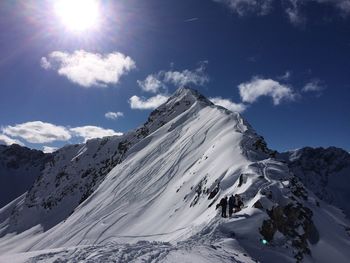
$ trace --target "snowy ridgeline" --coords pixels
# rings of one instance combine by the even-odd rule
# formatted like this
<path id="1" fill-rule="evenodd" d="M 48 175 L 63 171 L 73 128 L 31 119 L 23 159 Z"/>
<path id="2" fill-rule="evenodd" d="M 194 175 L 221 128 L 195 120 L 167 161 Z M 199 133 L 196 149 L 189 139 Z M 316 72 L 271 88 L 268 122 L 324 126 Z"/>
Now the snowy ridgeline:
<path id="1" fill-rule="evenodd" d="M 70 262 L 257 262 L 348 262 L 350 251 L 349 223 L 341 210 L 326 203 L 331 201 L 305 187 L 302 182 L 309 186 L 300 172 L 297 178 L 293 173 L 302 166 L 293 159 L 293 153 L 280 155 L 268 149 L 264 141 L 239 114 L 214 105 L 197 92 L 183 87 L 177 91 L 168 101 L 153 112 L 146 123 L 138 129 L 123 136 L 92 140 L 83 145 L 67 146 L 56 152 L 30 190 L 0 210 L 0 262 Z M 237 194 L 243 197 L 244 207 L 230 218 L 221 218 L 216 206 L 222 197 Z"/>

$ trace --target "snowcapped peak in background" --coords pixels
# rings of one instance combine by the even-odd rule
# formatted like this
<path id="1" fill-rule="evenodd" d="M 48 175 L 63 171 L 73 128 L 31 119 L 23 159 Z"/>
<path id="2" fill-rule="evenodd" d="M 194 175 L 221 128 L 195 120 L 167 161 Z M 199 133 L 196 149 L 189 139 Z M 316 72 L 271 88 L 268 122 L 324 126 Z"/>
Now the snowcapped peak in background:
<path id="1" fill-rule="evenodd" d="M 323 147 L 316 148 L 307 147 L 297 150 L 279 154 L 279 158 L 286 160 L 291 170 L 303 183 L 309 190 L 313 191 L 317 197 L 330 204 L 332 204 L 344 210 L 345 213 L 350 219 L 350 154 L 342 149 L 334 147 L 322 148 Z"/>

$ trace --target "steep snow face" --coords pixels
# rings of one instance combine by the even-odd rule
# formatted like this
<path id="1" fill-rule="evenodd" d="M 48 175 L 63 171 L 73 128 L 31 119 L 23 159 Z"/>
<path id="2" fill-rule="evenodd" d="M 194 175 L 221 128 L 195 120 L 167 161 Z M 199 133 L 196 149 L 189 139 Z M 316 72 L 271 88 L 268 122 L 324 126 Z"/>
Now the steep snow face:
<path id="1" fill-rule="evenodd" d="M 346 248 L 350 243 L 346 228 L 348 223 L 337 209 L 326 205 L 304 187 L 302 183 L 292 174 L 286 164 L 273 158 L 277 153 L 268 149 L 266 144 L 238 113 L 233 113 L 221 107 L 215 106 L 197 92 L 186 88 L 178 90 L 168 101 L 153 112 L 146 123 L 138 129 L 123 136 L 107 138 L 102 152 L 97 150 L 102 142 L 94 140 L 84 145 L 68 147 L 53 167 L 64 167 L 70 178 L 61 177 L 60 186 L 55 184 L 57 169 L 50 173 L 48 168 L 45 182 L 37 183 L 35 187 L 41 198 L 33 198 L 33 202 L 44 199 L 50 194 L 55 197 L 75 181 L 80 186 L 86 179 L 74 175 L 87 166 L 98 167 L 97 160 L 109 160 L 106 169 L 85 197 L 75 188 L 51 206 L 46 208 L 38 204 L 26 209 L 25 204 L 30 194 L 18 198 L 0 211 L 0 225 L 3 235 L 0 239 L 0 254 L 10 254 L 29 251 L 34 257 L 33 261 L 58 259 L 66 261 L 97 259 L 95 253 L 102 253 L 101 258 L 123 262 L 136 262 L 147 259 L 159 262 L 174 262 L 179 259 L 185 262 L 253 262 L 257 259 L 263 262 L 328 262 L 332 260 L 347 263 L 350 253 Z M 220 199 L 234 194 L 240 194 L 245 202 L 243 209 L 230 218 L 220 218 L 216 205 Z M 117 151 L 111 162 L 107 148 Z M 261 243 L 262 237 L 268 242 L 268 246 Z M 47 190 L 43 190 L 48 182 L 51 187 Z M 80 168 L 74 168 L 75 159 Z M 67 162 L 59 165 L 64 157 Z M 95 158 L 88 157 L 98 152 Z M 37 250 L 46 250 L 38 254 Z"/>
<path id="2" fill-rule="evenodd" d="M 6 223 L 0 229 L 0 236 L 13 232 L 21 232 L 39 224 L 46 231 L 70 215 L 76 207 L 92 194 L 112 168 L 122 161 L 127 155 L 130 148 L 145 137 L 188 109 L 197 101 L 202 105 L 212 104 L 198 93 L 190 89 L 184 88 L 178 90 L 175 96 L 157 109 L 153 111 L 145 124 L 137 129 L 119 137 L 114 136 L 101 139 L 93 139 L 84 144 L 76 145 L 69 145 L 57 151 L 43 162 L 39 157 L 34 156 L 35 162 L 31 163 L 30 171 L 38 167 L 35 171 L 36 181 L 29 191 L 19 198 L 6 209 L 5 217 L 0 216 L 0 223 L 3 219 Z M 11 154 L 15 148 L 21 159 L 29 149 L 18 146 L 3 147 L 8 150 L 4 151 L 3 166 L 11 168 L 19 162 Z M 5 179 L 13 174 L 7 170 L 3 172 Z M 7 202 L 18 196 L 7 195 Z M 6 217 L 11 209 L 10 218 Z M 25 161 L 31 158 L 25 157 Z M 20 169 L 16 172 L 21 173 Z"/>
<path id="3" fill-rule="evenodd" d="M 197 107 L 202 107 L 212 104 L 195 91 L 185 88 L 178 90 L 175 96 L 167 101 L 164 105 L 153 111 L 145 124 L 137 129 L 122 136 L 115 136 L 98 139 L 89 140 L 87 143 L 78 145 L 69 145 L 55 152 L 49 162 L 46 163 L 45 167 L 41 167 L 42 171 L 35 175 L 39 176 L 31 189 L 8 207 L 6 209 L 5 218 L 0 213 L 0 223 L 3 219 L 6 224 L 0 224 L 0 236 L 13 232 L 22 232 L 34 226 L 39 225 L 46 231 L 68 217 L 78 205 L 88 198 L 104 179 L 107 174 L 129 154 L 129 149 L 134 145 L 165 124 L 183 113 L 191 107 L 194 103 L 198 103 Z M 9 212 L 11 214 L 10 218 L 6 217 Z M 182 118 L 186 119 L 186 113 Z"/>
<path id="4" fill-rule="evenodd" d="M 0 145 L 0 207 L 2 207 L 28 190 L 35 180 L 40 174 L 45 165 L 51 158 L 51 154 L 45 154 L 41 151 L 33 150 L 17 145 L 6 146 L 4 145 Z"/>
<path id="5" fill-rule="evenodd" d="M 350 154 L 347 152 L 341 149 L 333 147 L 325 148 L 313 148 L 308 147 L 297 150 L 281 154 L 280 157 L 287 161 L 290 168 L 296 176 L 300 178 L 300 179 L 307 188 L 315 193 L 319 198 L 344 210 L 348 217 L 350 217 Z"/>

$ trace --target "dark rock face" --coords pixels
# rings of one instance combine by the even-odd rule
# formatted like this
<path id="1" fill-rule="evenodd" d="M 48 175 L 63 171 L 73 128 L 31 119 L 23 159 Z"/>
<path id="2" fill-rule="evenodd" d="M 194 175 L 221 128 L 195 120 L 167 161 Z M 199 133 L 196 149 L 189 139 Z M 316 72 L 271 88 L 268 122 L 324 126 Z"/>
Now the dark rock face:
<path id="1" fill-rule="evenodd" d="M 259 209 L 263 209 L 263 205 L 262 204 L 259 200 L 255 202 L 253 206 L 255 208 Z"/>
<path id="2" fill-rule="evenodd" d="M 0 145 L 0 183 L 1 187 L 0 196 L 0 207 L 5 205 L 22 194 L 29 189 L 44 168 L 46 163 L 52 159 L 52 154 L 44 154 L 42 151 L 34 150 L 14 144 L 10 146 Z"/>
<path id="3" fill-rule="evenodd" d="M 260 136 L 253 144 L 253 146 L 255 149 L 256 150 L 269 155 L 272 159 L 273 158 L 276 156 L 277 152 L 272 150 L 268 148 L 267 143 L 265 141 L 264 137 Z"/>
<path id="4" fill-rule="evenodd" d="M 303 206 L 299 203 L 291 203 L 285 206 L 276 206 L 266 212 L 268 213 L 269 219 L 263 221 L 262 227 L 260 228 L 260 232 L 266 241 L 272 242 L 275 234 L 278 231 L 284 235 L 294 249 L 294 255 L 298 263 L 302 261 L 304 254 L 311 254 L 310 250 L 308 246 L 308 241 L 312 244 L 319 242 L 319 234 L 312 220 L 313 212 L 308 208 Z"/>

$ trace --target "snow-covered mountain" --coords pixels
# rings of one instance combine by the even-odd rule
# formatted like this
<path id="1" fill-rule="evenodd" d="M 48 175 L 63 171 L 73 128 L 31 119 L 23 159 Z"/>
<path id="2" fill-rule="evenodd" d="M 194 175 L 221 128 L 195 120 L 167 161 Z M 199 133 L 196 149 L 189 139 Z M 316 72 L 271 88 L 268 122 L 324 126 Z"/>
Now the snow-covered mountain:
<path id="1" fill-rule="evenodd" d="M 350 154 L 342 149 L 331 147 L 325 149 L 323 148 L 313 148 L 307 147 L 294 151 L 292 151 L 281 154 L 280 157 L 286 160 L 291 170 L 303 183 L 308 189 L 315 193 L 317 197 L 344 210 L 344 211 L 350 219 Z"/>
<path id="2" fill-rule="evenodd" d="M 350 255 L 349 223 L 340 209 L 326 203 L 305 187 L 286 162 L 269 149 L 265 142 L 239 114 L 214 105 L 196 91 L 181 87 L 168 101 L 153 112 L 143 126 L 122 136 L 90 140 L 86 144 L 67 146 L 56 152 L 52 161 L 46 165 L 41 175 L 30 190 L 0 210 L 0 262 L 112 262 L 324 262 L 348 262 Z M 244 201 L 244 208 L 229 218 L 221 218 L 216 206 L 222 197 L 240 194 Z"/>
<path id="3" fill-rule="evenodd" d="M 10 146 L 0 145 L 0 207 L 4 206 L 17 197 L 26 192 L 40 174 L 45 165 L 51 158 L 51 154 L 45 154 L 40 151 L 34 150 L 14 144 Z"/>

